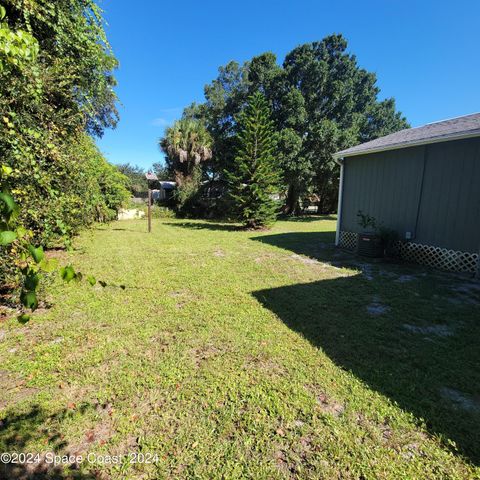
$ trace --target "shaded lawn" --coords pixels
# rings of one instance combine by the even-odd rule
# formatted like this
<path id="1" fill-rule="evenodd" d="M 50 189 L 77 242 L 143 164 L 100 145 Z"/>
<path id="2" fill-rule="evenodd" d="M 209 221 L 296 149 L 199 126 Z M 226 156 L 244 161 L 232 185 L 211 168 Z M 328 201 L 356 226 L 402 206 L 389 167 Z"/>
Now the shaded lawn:
<path id="1" fill-rule="evenodd" d="M 82 462 L 74 472 L 77 478 L 313 478 L 473 478 L 479 475 L 479 351 L 479 289 L 463 278 L 429 272 L 419 267 L 373 264 L 346 256 L 332 249 L 335 220 L 318 218 L 307 222 L 280 221 L 271 232 L 241 232 L 230 224 L 174 220 L 154 221 L 152 235 L 146 234 L 145 220 L 120 222 L 84 233 L 77 241 L 75 253 L 65 255 L 74 266 L 109 282 L 127 285 L 127 290 L 55 284 L 48 290 L 53 307 L 38 314 L 29 325 L 20 326 L 12 320 L 0 326 L 0 361 L 1 413 L 0 450 L 123 455 L 136 451 L 159 456 L 153 463 L 129 463 L 129 456 L 118 465 Z M 20 478 L 32 470 L 11 466 L 2 472 L 5 478 Z"/>

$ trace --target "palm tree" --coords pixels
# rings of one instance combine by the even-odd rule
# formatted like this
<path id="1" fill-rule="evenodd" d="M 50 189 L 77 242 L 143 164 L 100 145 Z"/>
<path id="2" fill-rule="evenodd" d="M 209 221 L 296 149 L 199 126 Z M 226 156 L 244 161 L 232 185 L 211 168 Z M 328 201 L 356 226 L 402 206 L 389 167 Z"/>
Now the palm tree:
<path id="1" fill-rule="evenodd" d="M 167 161 L 170 165 L 174 173 L 176 182 L 179 187 L 193 178 L 195 168 L 199 166 L 201 162 L 206 161 L 212 158 L 212 139 L 205 127 L 200 121 L 191 119 L 182 119 L 177 121 L 170 127 L 166 129 L 164 137 L 160 139 L 159 145 L 167 156 Z"/>

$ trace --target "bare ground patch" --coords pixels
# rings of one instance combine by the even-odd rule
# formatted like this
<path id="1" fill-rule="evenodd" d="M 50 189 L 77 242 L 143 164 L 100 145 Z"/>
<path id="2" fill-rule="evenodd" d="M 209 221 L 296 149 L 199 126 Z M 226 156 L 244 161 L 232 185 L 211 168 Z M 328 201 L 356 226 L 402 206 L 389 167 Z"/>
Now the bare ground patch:
<path id="1" fill-rule="evenodd" d="M 429 337 L 432 336 L 442 337 L 446 337 L 453 336 L 454 332 L 453 328 L 447 325 L 439 325 L 419 326 L 407 324 L 403 324 L 402 327 L 412 333 L 424 335 Z"/>
<path id="2" fill-rule="evenodd" d="M 310 393 L 314 395 L 317 403 L 322 413 L 328 414 L 338 418 L 345 410 L 345 405 L 337 401 L 333 398 L 326 394 L 324 390 L 320 386 L 314 385 L 306 385 L 305 387 Z"/>
<path id="3" fill-rule="evenodd" d="M 455 389 L 447 387 L 443 387 L 440 391 L 441 396 L 446 400 L 450 402 L 455 408 L 467 411 L 474 412 L 480 412 L 480 398 L 476 398 Z"/>
<path id="4" fill-rule="evenodd" d="M 2 398 L 0 401 L 0 408 L 4 409 L 13 406 L 18 403 L 35 395 L 39 390 L 36 388 L 26 386 L 26 380 L 21 376 L 5 370 L 0 370 L 0 390 L 2 393 Z"/>
<path id="5" fill-rule="evenodd" d="M 369 314 L 375 316 L 386 314 L 390 309 L 388 306 L 381 303 L 380 299 L 377 295 L 372 297 L 372 302 L 368 305 L 367 305 L 366 309 Z"/>
<path id="6" fill-rule="evenodd" d="M 480 305 L 480 283 L 472 281 L 473 282 L 466 282 L 455 285 L 449 288 L 452 293 L 453 293 L 453 297 L 449 297 L 449 302 L 458 305 Z"/>
<path id="7" fill-rule="evenodd" d="M 212 344 L 206 344 L 190 349 L 190 356 L 192 359 L 196 368 L 200 368 L 203 363 L 207 362 L 207 361 L 225 353 L 226 349 L 224 348 L 220 348 Z"/>
<path id="8" fill-rule="evenodd" d="M 283 376 L 287 373 L 284 367 L 276 361 L 270 356 L 264 353 L 259 353 L 261 354 L 248 356 L 246 362 L 246 368 L 252 368 L 266 374 L 270 376 Z"/>

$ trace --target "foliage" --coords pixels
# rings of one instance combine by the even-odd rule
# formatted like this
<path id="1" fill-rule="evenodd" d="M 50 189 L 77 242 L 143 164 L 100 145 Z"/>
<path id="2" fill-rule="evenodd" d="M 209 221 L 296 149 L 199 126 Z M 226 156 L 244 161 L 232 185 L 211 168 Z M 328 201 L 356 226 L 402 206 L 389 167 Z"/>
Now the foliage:
<path id="1" fill-rule="evenodd" d="M 117 165 L 118 170 L 128 178 L 129 182 L 128 187 L 131 193 L 135 197 L 145 197 L 148 189 L 148 183 L 145 176 L 145 170 L 141 167 L 137 165 L 132 165 L 128 163 Z"/>
<path id="2" fill-rule="evenodd" d="M 166 164 L 159 162 L 155 162 L 157 163 L 153 163 L 152 168 L 153 172 L 157 175 L 158 180 L 163 181 L 170 181 L 173 177 L 171 172 Z"/>
<path id="3" fill-rule="evenodd" d="M 275 155 L 277 145 L 269 107 L 264 95 L 258 92 L 248 98 L 246 107 L 239 116 L 236 153 L 232 170 L 226 174 L 230 185 L 230 193 L 241 220 L 247 228 L 260 228 L 272 224 L 276 217 L 277 204 L 273 197 L 278 191 L 279 169 L 275 162 Z"/>
<path id="4" fill-rule="evenodd" d="M 363 228 L 366 229 L 370 228 L 374 230 L 376 230 L 377 226 L 377 221 L 375 217 L 373 217 L 368 214 L 364 213 L 362 210 L 358 210 L 357 215 L 358 220 L 358 224 Z"/>
<path id="5" fill-rule="evenodd" d="M 384 252 L 387 257 L 391 257 L 399 253 L 395 251 L 395 244 L 400 240 L 400 236 L 398 232 L 391 228 L 384 226 L 382 223 L 378 228 L 378 234 L 382 242 L 384 248 Z"/>
<path id="6" fill-rule="evenodd" d="M 153 219 L 166 219 L 175 217 L 175 212 L 169 208 L 164 206 L 160 206 L 155 204 L 151 206 L 151 215 Z M 145 213 L 144 220 L 147 220 L 147 215 L 148 207 L 144 204 L 140 210 Z M 138 205 L 135 206 L 138 208 Z"/>
<path id="7" fill-rule="evenodd" d="M 43 275 L 57 270 L 57 261 L 53 259 L 47 259 L 42 246 L 35 246 L 31 241 L 33 232 L 26 229 L 17 223 L 19 208 L 8 190 L 0 194 L 0 247 L 6 248 L 7 253 L 13 261 L 16 268 L 21 272 L 22 280 L 19 299 L 23 309 L 17 318 L 22 324 L 30 321 L 30 315 L 27 311 L 33 312 L 39 307 L 39 301 L 37 291 Z M 59 269 L 60 277 L 66 282 L 74 280 L 80 282 L 83 278 L 83 274 L 75 270 L 70 264 Z M 96 278 L 89 275 L 86 280 L 93 287 L 96 283 Z M 5 175 L 9 173 L 8 169 L 2 173 Z M 101 285 L 107 286 L 102 280 Z"/>
<path id="8" fill-rule="evenodd" d="M 204 207 L 202 203 L 200 188 L 202 180 L 202 173 L 201 164 L 207 163 L 212 157 L 211 144 L 212 140 L 202 121 L 186 118 L 177 121 L 166 130 L 164 137 L 160 139 L 159 145 L 166 155 L 166 171 L 171 172 L 177 185 L 174 197 L 177 212 L 182 216 L 196 216 L 203 212 Z M 165 170 L 159 173 L 165 174 Z"/>
<path id="9" fill-rule="evenodd" d="M 70 0 L 25 2 L 21 0 L 5 0 L 0 10 L 0 155 L 0 190 L 12 197 L 18 209 L 15 219 L 15 228 L 28 233 L 30 244 L 47 247 L 61 243 L 68 245 L 71 237 L 82 227 L 96 221 L 104 221 L 114 218 L 117 211 L 129 196 L 126 186 L 126 178 L 107 162 L 89 135 L 101 135 L 105 128 L 114 127 L 117 121 L 116 96 L 113 90 L 115 82 L 112 72 L 117 64 L 106 39 L 100 10 L 93 0 Z M 0 283 L 12 286 L 25 284 L 25 276 L 18 264 L 23 261 L 21 250 L 10 244 L 0 248 Z"/>
<path id="10" fill-rule="evenodd" d="M 361 210 L 358 210 L 357 215 L 358 219 L 358 223 L 363 229 L 370 230 L 376 234 L 381 240 L 384 250 L 385 256 L 393 256 L 395 252 L 395 244 L 400 238 L 399 232 L 389 227 L 385 226 L 383 222 L 379 222 L 375 217 L 365 213 Z"/>
<path id="11" fill-rule="evenodd" d="M 205 175 L 220 181 L 225 180 L 223 172 L 231 169 L 234 153 L 234 139 L 238 127 L 236 119 L 244 107 L 248 96 L 257 91 L 263 92 L 269 103 L 276 131 L 279 135 L 278 158 L 283 174 L 283 186 L 287 197 L 285 208 L 285 213 L 300 213 L 302 199 L 314 193 L 318 198 L 319 211 L 334 212 L 337 204 L 339 168 L 332 158 L 334 152 L 365 141 L 408 127 L 407 122 L 395 108 L 393 98 L 380 101 L 376 75 L 360 67 L 355 56 L 347 52 L 347 41 L 340 35 L 331 35 L 318 42 L 308 43 L 295 48 L 286 55 L 283 65 L 279 65 L 274 54 L 269 52 L 255 57 L 241 65 L 233 61 L 220 68 L 218 77 L 205 87 L 205 103 L 192 105 L 185 109 L 183 117 L 201 119 L 206 125 L 212 137 L 213 161 L 202 165 Z"/>
<path id="12" fill-rule="evenodd" d="M 192 181 L 196 169 L 201 163 L 210 160 L 212 156 L 211 146 L 212 138 L 201 121 L 190 119 L 182 119 L 175 122 L 172 126 L 167 128 L 164 137 L 160 139 L 159 145 L 166 155 L 166 161 L 168 169 L 174 173 L 174 179 L 178 187 L 182 187 L 184 183 Z"/>
<path id="13" fill-rule="evenodd" d="M 181 184 L 178 184 L 174 192 L 173 198 L 175 205 L 176 212 L 182 217 L 198 217 L 201 209 L 201 195 L 200 191 L 201 183 L 201 171 L 199 166 L 195 166 L 189 175 L 182 178 Z"/>
<path id="14" fill-rule="evenodd" d="M 19 29 L 15 30 L 10 29 L 8 25 L 5 21 L 6 9 L 0 5 L 0 72 L 10 65 L 18 67 L 25 63 L 33 62 L 36 58 L 38 53 L 38 44 L 35 38 L 27 31 Z"/>

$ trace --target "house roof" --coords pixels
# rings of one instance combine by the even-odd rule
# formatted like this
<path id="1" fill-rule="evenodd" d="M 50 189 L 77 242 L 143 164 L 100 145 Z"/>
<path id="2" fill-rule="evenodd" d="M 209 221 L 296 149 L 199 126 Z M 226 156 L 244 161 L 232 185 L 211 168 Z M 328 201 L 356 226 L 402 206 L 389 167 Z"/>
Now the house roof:
<path id="1" fill-rule="evenodd" d="M 413 128 L 405 129 L 347 149 L 334 154 L 335 159 L 369 153 L 384 151 L 445 141 L 480 136 L 480 113 L 472 114 L 432 123 L 422 126 Z"/>

